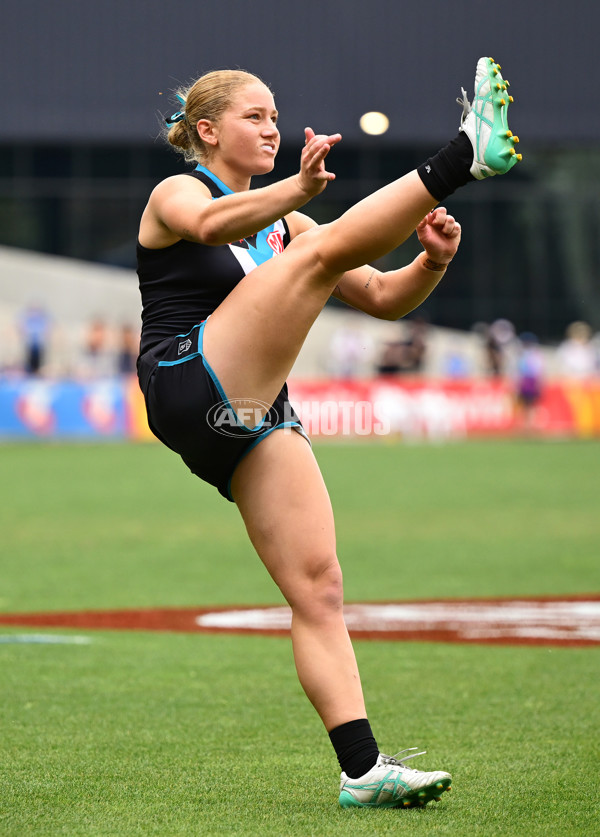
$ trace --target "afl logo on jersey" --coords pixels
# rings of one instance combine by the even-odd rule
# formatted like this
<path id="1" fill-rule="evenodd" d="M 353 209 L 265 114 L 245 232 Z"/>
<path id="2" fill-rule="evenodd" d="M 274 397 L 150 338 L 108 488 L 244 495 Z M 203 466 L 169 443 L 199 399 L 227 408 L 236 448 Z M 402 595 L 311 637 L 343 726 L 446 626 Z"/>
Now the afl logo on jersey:
<path id="1" fill-rule="evenodd" d="M 283 239 L 281 233 L 278 231 L 273 231 L 267 235 L 267 243 L 276 254 L 281 254 L 284 249 Z"/>

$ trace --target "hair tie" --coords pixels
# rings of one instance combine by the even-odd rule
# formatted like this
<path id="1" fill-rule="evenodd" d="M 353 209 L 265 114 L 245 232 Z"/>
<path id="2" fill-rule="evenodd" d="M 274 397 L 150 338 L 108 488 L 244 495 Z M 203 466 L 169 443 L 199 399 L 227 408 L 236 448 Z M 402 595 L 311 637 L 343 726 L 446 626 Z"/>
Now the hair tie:
<path id="1" fill-rule="evenodd" d="M 166 125 L 169 127 L 179 122 L 184 120 L 186 116 L 184 109 L 175 113 L 170 117 L 165 119 Z M 186 101 L 180 94 L 176 94 L 177 99 L 185 108 Z"/>
<path id="2" fill-rule="evenodd" d="M 182 111 L 178 111 L 170 117 L 165 119 L 166 125 L 169 127 L 181 121 L 185 118 L 185 113 Z"/>

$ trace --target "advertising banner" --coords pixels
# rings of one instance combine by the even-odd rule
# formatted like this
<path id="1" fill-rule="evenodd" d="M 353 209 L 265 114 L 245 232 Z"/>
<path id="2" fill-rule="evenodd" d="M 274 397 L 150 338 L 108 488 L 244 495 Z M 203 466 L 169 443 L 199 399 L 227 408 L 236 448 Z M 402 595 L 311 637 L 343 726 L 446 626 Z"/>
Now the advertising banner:
<path id="1" fill-rule="evenodd" d="M 16 438 L 123 438 L 127 433 L 128 425 L 125 392 L 123 381 L 110 379 L 85 383 L 32 378 L 10 382 L 0 382 L 0 436 Z"/>
<path id="2" fill-rule="evenodd" d="M 414 378 L 382 377 L 361 380 L 290 380 L 289 385 L 290 400 L 311 438 L 316 440 L 339 439 L 376 439 L 384 437 L 412 440 L 437 440 L 527 434 L 543 436 L 589 438 L 600 437 L 600 380 L 548 383 L 534 402 L 521 403 L 510 380 L 427 380 Z M 143 399 L 136 379 L 126 377 L 86 382 L 58 381 L 37 378 L 0 381 L 0 439 L 154 439 L 147 424 Z"/>
<path id="3" fill-rule="evenodd" d="M 440 440 L 454 438 L 532 433 L 540 435 L 589 437 L 600 436 L 600 381 L 547 384 L 534 402 L 522 403 L 509 380 L 430 380 L 403 378 L 376 378 L 362 381 L 292 381 L 289 386 L 291 400 L 311 437 L 366 436 L 394 436 L 415 439 Z"/>

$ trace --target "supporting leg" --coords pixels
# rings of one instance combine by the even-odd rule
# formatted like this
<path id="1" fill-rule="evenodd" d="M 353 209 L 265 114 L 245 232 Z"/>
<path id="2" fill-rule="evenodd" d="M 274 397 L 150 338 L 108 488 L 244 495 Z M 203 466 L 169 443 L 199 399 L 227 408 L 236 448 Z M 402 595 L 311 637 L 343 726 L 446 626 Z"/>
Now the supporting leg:
<path id="1" fill-rule="evenodd" d="M 292 608 L 292 644 L 297 673 L 305 693 L 317 711 L 328 731 L 348 721 L 367 717 L 356 660 L 343 617 L 342 573 L 336 556 L 333 515 L 327 491 L 312 451 L 306 440 L 294 431 L 282 429 L 274 432 L 257 445 L 239 465 L 232 480 L 232 494 L 239 508 L 256 551 Z"/>

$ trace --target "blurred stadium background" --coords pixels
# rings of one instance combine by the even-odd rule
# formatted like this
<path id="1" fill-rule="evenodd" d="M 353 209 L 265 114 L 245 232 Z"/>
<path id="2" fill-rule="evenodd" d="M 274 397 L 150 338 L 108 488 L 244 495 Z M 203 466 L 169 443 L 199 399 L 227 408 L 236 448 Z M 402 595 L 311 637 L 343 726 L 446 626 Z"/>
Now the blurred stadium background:
<path id="1" fill-rule="evenodd" d="M 523 162 L 507 177 L 461 191 L 446 202 L 464 225 L 464 242 L 447 279 L 422 308 L 401 324 L 378 323 L 332 303 L 315 329 L 294 371 L 297 379 L 371 378 L 384 368 L 400 370 L 394 383 L 401 387 L 408 373 L 453 383 L 485 379 L 501 388 L 501 401 L 488 404 L 488 410 L 504 410 L 517 385 L 524 332 L 537 338 L 547 382 L 576 377 L 576 388 L 557 396 L 561 404 L 555 432 L 600 433 L 600 410 L 593 380 L 598 375 L 598 332 L 600 328 L 600 115 L 590 91 L 600 10 L 578 0 L 567 5 L 557 0 L 527 0 L 491 20 L 476 0 L 360 3 L 356 0 L 305 0 L 304 4 L 208 0 L 203 3 L 105 0 L 101 5 L 64 0 L 57 4 L 6 1 L 0 57 L 4 87 L 4 117 L 0 125 L 0 369 L 4 382 L 0 434 L 35 435 L 48 424 L 43 412 L 58 395 L 40 387 L 40 379 L 89 381 L 128 371 L 131 351 L 122 345 L 140 325 L 134 261 L 137 223 L 147 197 L 159 179 L 182 170 L 182 163 L 161 139 L 161 115 L 173 111 L 172 89 L 209 69 L 240 66 L 257 73 L 273 86 L 281 114 L 282 146 L 275 175 L 280 178 L 296 171 L 304 125 L 344 134 L 330 165 L 338 178 L 307 210 L 318 220 L 327 221 L 368 192 L 420 162 L 455 132 L 461 111 L 454 102 L 463 85 L 471 95 L 474 65 L 481 54 L 490 54 L 504 64 L 515 98 L 511 124 L 522 139 Z M 26 332 L 39 331 L 47 342 L 41 373 L 19 407 L 17 382 L 26 363 Z M 583 322 L 579 342 L 586 342 L 588 368 L 568 369 L 566 357 L 556 352 L 572 322 Z M 390 118 L 387 133 L 367 136 L 359 126 L 361 114 L 379 110 Z M 413 257 L 418 245 L 412 240 L 379 266 L 394 267 Z M 427 353 L 411 360 L 411 330 L 415 321 L 426 339 Z M 501 375 L 491 375 L 493 340 L 500 342 Z M 104 388 L 98 400 L 110 411 L 119 398 Z M 554 407 L 547 406 L 537 425 L 542 429 Z M 103 432 L 119 423 L 103 415 Z M 338 397 L 330 390 L 317 397 Z"/>
<path id="2" fill-rule="evenodd" d="M 502 64 L 516 97 L 511 119 L 525 159 L 509 176 L 461 191 L 446 203 L 464 225 L 464 242 L 447 279 L 421 309 L 399 324 L 377 322 L 332 303 L 318 320 L 294 371 L 291 393 L 299 401 L 334 502 L 348 601 L 589 595 L 597 615 L 599 525 L 597 481 L 600 393 L 596 336 L 600 327 L 600 111 L 594 99 L 600 8 L 582 0 L 524 0 L 512 6 L 441 0 L 251 0 L 101 0 L 4 0 L 0 41 L 3 114 L 0 124 L 0 453 L 5 478 L 0 482 L 1 656 L 0 832 L 11 837 L 61 835 L 338 835 L 439 834 L 585 837 L 598 832 L 598 738 L 597 649 L 360 641 L 356 644 L 371 714 L 384 748 L 420 745 L 455 776 L 454 795 L 435 808 L 348 819 L 336 806 L 336 768 L 328 741 L 295 678 L 287 639 L 151 632 L 43 630 L 12 616 L 40 612 L 281 603 L 279 593 L 255 559 L 236 508 L 190 474 L 162 445 L 121 444 L 123 438 L 147 439 L 137 384 L 130 371 L 140 314 L 134 259 L 138 219 L 153 185 L 183 165 L 160 139 L 160 115 L 174 111 L 170 90 L 209 69 L 240 65 L 262 76 L 276 92 L 283 140 L 276 176 L 295 172 L 305 125 L 345 136 L 331 160 L 338 179 L 307 209 L 320 222 L 333 218 L 361 196 L 433 154 L 458 127 L 460 87 L 470 90 L 477 57 L 489 53 Z M 532 410 L 519 410 L 516 396 L 525 349 L 542 365 L 542 391 Z M 317 444 L 342 432 L 377 436 L 364 408 L 377 403 L 390 427 L 389 444 Z M 378 110 L 389 117 L 388 133 L 374 137 L 360 131 L 360 116 Z M 27 355 L 26 333 L 46 340 L 44 356 Z M 410 240 L 383 268 L 411 259 L 417 245 Z M 454 440 L 454 444 L 394 444 L 396 438 Z M 565 331 L 575 322 L 575 342 L 564 348 Z M 567 442 L 539 444 L 540 434 Z M 424 334 L 426 353 L 414 355 Z"/>

